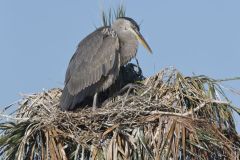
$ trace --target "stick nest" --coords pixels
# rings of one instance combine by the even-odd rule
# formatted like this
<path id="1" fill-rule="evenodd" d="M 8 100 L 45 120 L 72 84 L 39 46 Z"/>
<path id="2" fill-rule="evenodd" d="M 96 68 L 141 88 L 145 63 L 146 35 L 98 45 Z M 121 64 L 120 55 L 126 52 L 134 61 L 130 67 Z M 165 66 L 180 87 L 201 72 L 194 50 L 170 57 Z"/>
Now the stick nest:
<path id="1" fill-rule="evenodd" d="M 76 111 L 70 112 L 64 112 L 59 109 L 59 99 L 61 95 L 61 89 L 53 89 L 36 94 L 26 96 L 21 102 L 15 116 L 10 118 L 16 120 L 13 122 L 6 122 L 1 125 L 3 132 L 0 144 L 2 153 L 6 159 L 17 158 L 23 159 L 34 158 L 44 159 L 48 158 L 57 159 L 78 159 L 82 158 L 103 159 L 190 159 L 194 158 L 205 159 L 226 159 L 239 158 L 239 154 L 240 140 L 237 134 L 232 116 L 232 111 L 237 111 L 226 98 L 219 84 L 214 80 L 204 76 L 185 77 L 174 68 L 166 68 L 154 76 L 127 86 L 115 95 L 110 97 L 102 103 L 102 105 L 93 112 L 91 106 L 80 106 Z"/>

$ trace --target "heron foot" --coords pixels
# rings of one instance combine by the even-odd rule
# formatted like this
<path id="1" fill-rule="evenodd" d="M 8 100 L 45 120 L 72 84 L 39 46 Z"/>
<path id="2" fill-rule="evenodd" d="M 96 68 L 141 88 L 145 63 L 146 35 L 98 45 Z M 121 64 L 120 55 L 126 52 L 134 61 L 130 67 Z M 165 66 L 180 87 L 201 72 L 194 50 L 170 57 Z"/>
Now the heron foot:
<path id="1" fill-rule="evenodd" d="M 127 90 L 128 90 L 129 93 L 132 89 L 138 88 L 137 87 L 138 85 L 131 83 L 130 83 L 126 85 L 119 91 L 119 94 L 121 94 Z"/>

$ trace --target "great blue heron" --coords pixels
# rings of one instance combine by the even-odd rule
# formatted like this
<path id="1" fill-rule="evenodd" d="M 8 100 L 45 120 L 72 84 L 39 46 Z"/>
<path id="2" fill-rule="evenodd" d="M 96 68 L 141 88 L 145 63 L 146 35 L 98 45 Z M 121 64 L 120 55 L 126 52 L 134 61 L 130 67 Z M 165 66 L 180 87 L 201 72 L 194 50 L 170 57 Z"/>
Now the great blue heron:
<path id="1" fill-rule="evenodd" d="M 130 61 L 136 54 L 138 46 L 138 42 L 142 43 L 145 48 L 151 53 L 152 51 L 140 32 L 139 27 L 133 19 L 126 17 L 116 19 L 111 26 L 107 27 L 103 27 L 99 28 L 84 39 L 80 42 L 75 53 L 72 57 L 66 72 L 65 80 L 65 84 L 60 101 L 60 105 L 63 110 L 73 110 L 77 105 L 83 101 L 85 97 L 94 95 L 93 108 L 97 107 L 96 106 L 97 100 L 97 96 L 98 92 L 104 91 L 111 86 L 119 75 L 120 66 L 124 65 Z"/>

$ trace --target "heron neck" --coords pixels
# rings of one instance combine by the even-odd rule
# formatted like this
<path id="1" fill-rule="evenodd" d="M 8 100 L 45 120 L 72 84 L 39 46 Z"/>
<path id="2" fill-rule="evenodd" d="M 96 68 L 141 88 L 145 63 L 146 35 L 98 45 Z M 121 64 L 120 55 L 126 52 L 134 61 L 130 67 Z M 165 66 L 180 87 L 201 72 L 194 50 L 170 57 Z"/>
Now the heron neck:
<path id="1" fill-rule="evenodd" d="M 138 46 L 138 42 L 134 35 L 130 34 L 121 34 L 121 36 L 118 35 L 120 43 L 120 51 L 121 65 L 124 65 L 128 63 L 132 58 L 136 56 L 136 54 Z"/>

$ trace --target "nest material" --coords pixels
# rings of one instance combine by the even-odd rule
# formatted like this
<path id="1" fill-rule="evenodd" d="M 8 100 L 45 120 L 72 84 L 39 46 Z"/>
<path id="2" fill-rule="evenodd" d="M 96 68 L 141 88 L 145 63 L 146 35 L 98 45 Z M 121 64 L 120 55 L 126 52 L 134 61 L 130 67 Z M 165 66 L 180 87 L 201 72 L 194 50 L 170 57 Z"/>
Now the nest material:
<path id="1" fill-rule="evenodd" d="M 72 112 L 62 112 L 59 107 L 59 98 L 61 95 L 61 89 L 53 89 L 37 94 L 27 96 L 21 103 L 15 118 L 16 123 L 5 123 L 0 126 L 4 131 L 0 144 L 2 154 L 9 159 L 14 158 L 24 159 L 33 158 L 46 159 L 50 157 L 52 159 L 143 159 L 190 159 L 194 158 L 199 159 L 228 159 L 239 158 L 239 154 L 240 140 L 236 132 L 232 115 L 232 110 L 234 109 L 228 101 L 223 101 L 224 94 L 218 84 L 214 81 L 206 77 L 184 77 L 176 70 L 172 68 L 167 68 L 156 75 L 122 89 L 116 96 L 108 98 L 100 107 L 93 112 L 91 106 L 83 106 L 76 111 Z M 16 141 L 14 141 L 13 136 L 19 133 Z"/>

